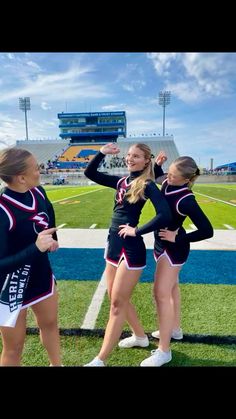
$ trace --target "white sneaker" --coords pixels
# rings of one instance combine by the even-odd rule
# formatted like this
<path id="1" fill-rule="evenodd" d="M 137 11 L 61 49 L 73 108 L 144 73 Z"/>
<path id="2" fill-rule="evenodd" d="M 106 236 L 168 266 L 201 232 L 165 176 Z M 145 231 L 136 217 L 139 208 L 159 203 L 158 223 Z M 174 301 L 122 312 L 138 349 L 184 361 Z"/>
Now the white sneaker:
<path id="1" fill-rule="evenodd" d="M 60 364 L 62 365 L 58 365 L 57 367 L 64 367 L 64 365 Z M 51 364 L 48 366 L 53 367 L 53 365 Z"/>
<path id="2" fill-rule="evenodd" d="M 97 357 L 96 357 L 89 363 L 84 365 L 84 367 L 103 367 L 105 366 L 104 362 Z"/>
<path id="3" fill-rule="evenodd" d="M 183 339 L 183 333 L 182 329 L 176 329 L 172 331 L 171 338 L 176 339 L 174 340 L 179 340 Z M 160 334 L 159 330 L 155 331 L 150 334 L 155 338 L 159 339 L 160 338 Z"/>
<path id="4" fill-rule="evenodd" d="M 133 334 L 132 336 L 124 339 L 119 342 L 118 345 L 121 348 L 131 348 L 136 346 L 137 347 L 145 347 L 149 346 L 149 340 L 147 336 L 143 337 L 145 338 L 138 337 Z"/>
<path id="5" fill-rule="evenodd" d="M 153 350 L 151 351 L 152 355 L 141 362 L 140 366 L 145 367 L 147 366 L 148 367 L 150 366 L 159 367 L 166 363 L 170 362 L 172 360 L 172 356 L 171 351 L 165 352 L 164 352 L 159 349 L 155 350 Z"/>

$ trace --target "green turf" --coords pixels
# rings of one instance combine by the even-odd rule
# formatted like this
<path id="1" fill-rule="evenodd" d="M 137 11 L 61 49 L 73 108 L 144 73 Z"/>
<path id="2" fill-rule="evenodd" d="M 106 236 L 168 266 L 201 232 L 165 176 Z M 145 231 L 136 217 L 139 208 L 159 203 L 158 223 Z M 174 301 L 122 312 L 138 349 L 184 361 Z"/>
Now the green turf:
<path id="1" fill-rule="evenodd" d="M 92 298 L 98 284 L 94 281 L 70 281 L 59 281 L 57 286 L 59 291 L 59 327 L 64 328 L 78 328 L 81 326 L 82 322 Z M 31 310 L 29 309 L 27 323 L 28 321 L 28 327 L 35 327 L 35 323 L 33 315 Z"/>
<path id="2" fill-rule="evenodd" d="M 164 366 L 161 368 L 184 367 L 192 367 L 199 366 L 203 367 L 236 366 L 235 353 L 236 345 L 213 345 L 199 344 L 177 343 L 172 343 L 172 359 L 171 363 Z M 61 343 L 63 363 L 66 366 L 82 366 L 96 356 L 102 344 L 102 338 L 92 337 L 74 337 L 61 337 Z M 141 361 L 150 355 L 150 351 L 157 348 L 153 341 L 148 348 L 134 348 L 127 350 L 116 347 L 110 356 L 106 366 L 135 367 L 139 366 Z M 40 345 L 38 336 L 27 336 L 25 348 L 22 363 L 25 366 L 48 366 L 49 364 L 46 353 Z"/>
<path id="3" fill-rule="evenodd" d="M 186 334 L 209 334 L 222 336 L 229 335 L 236 335 L 235 309 L 236 293 L 236 286 L 181 284 L 182 306 L 182 326 Z M 195 343 L 173 342 L 171 346 L 173 353 L 173 361 L 165 367 L 182 366 L 236 366 L 236 360 L 235 355 L 236 345 L 214 345 Z M 86 310 L 97 285 L 95 281 L 59 281 L 58 286 L 60 297 L 59 310 L 60 316 L 60 327 L 67 328 L 77 328 L 81 326 Z M 90 361 L 97 354 L 102 343 L 102 337 L 84 336 L 61 336 L 63 364 L 67 366 L 78 366 Z M 133 299 L 147 333 L 157 329 L 155 309 L 152 297 L 152 283 L 139 283 L 135 289 Z M 108 366 L 138 366 L 143 359 L 149 355 L 151 350 L 156 348 L 154 340 L 148 348 L 139 348 L 126 350 L 115 347 L 107 362 Z M 49 364 L 46 353 L 39 341 L 39 336 L 27 335 L 22 362 L 26 366 L 45 366 Z M 107 297 L 105 297 L 96 324 L 97 328 L 104 329 L 108 319 L 109 305 Z M 36 326 L 31 313 L 28 317 L 28 326 Z M 124 330 L 128 330 L 128 326 L 124 325 Z"/>
<path id="4" fill-rule="evenodd" d="M 236 287 L 233 285 L 218 285 L 184 284 L 180 284 L 182 300 L 182 326 L 185 333 L 190 334 L 236 335 L 235 309 L 236 293 Z M 146 331 L 150 332 L 154 330 L 158 327 L 154 301 L 152 295 L 152 288 L 153 284 L 149 283 L 139 283 L 136 287 L 133 294 L 132 300 L 138 312 L 143 325 Z M 98 328 L 104 327 L 108 316 L 109 308 L 109 300 L 106 298 L 103 303 L 102 309 L 99 314 L 96 326 Z M 124 327 L 128 330 L 128 326 Z"/>
<path id="5" fill-rule="evenodd" d="M 56 215 L 57 225 L 66 224 L 64 228 L 89 228 L 92 224 L 96 224 L 96 228 L 108 228 L 112 214 L 114 195 L 114 190 L 110 188 L 104 188 L 96 185 L 85 187 L 65 187 L 54 189 L 47 188 L 48 197 L 53 201 Z M 207 184 L 196 184 L 193 189 L 196 193 L 196 198 L 199 204 L 210 220 L 214 229 L 227 229 L 224 224 L 227 224 L 236 229 L 236 207 L 216 200 L 219 199 L 231 203 L 236 203 L 236 185 L 232 184 L 223 185 Z M 140 220 L 140 225 L 146 222 L 155 215 L 154 209 L 151 202 L 148 200 L 144 207 Z M 184 224 L 185 228 L 189 229 L 192 222 L 187 218 Z M 202 196 L 197 193 L 208 195 L 209 197 Z"/>
<path id="6" fill-rule="evenodd" d="M 184 333 L 191 334 L 229 336 L 236 336 L 235 308 L 236 294 L 236 287 L 228 285 L 207 285 L 181 284 L 182 306 L 182 325 Z M 68 186 L 64 187 L 46 187 L 48 196 L 53 202 L 62 200 L 54 204 L 56 215 L 57 225 L 66 223 L 65 228 L 88 228 L 93 224 L 97 224 L 96 228 L 108 228 L 112 212 L 114 194 L 114 190 L 94 185 L 87 187 Z M 59 297 L 59 327 L 64 328 L 76 328 L 80 327 L 97 285 L 96 281 L 58 281 Z M 236 366 L 236 345 L 215 345 L 182 343 L 171 343 L 173 354 L 173 361 L 164 367 L 183 366 Z M 236 228 L 235 207 L 215 200 L 219 199 L 232 203 L 236 203 L 236 184 L 195 184 L 194 191 L 211 197 L 204 197 L 196 194 L 197 200 L 211 221 L 215 229 L 226 229 L 224 223 Z M 63 362 L 64 366 L 82 365 L 90 360 L 97 354 L 102 343 L 102 338 L 96 337 L 89 337 L 61 336 Z M 133 299 L 146 331 L 151 332 L 157 328 L 155 310 L 150 283 L 140 283 L 135 289 Z M 149 356 L 151 349 L 155 349 L 155 343 L 151 341 L 150 348 L 124 350 L 115 347 L 108 361 L 108 366 L 137 366 L 145 357 Z M 45 351 L 42 347 L 37 336 L 27 335 L 22 362 L 26 366 L 45 366 L 49 364 Z M 104 329 L 108 319 L 109 305 L 107 297 L 105 297 L 95 327 Z M 155 214 L 151 202 L 146 202 L 139 224 L 145 223 Z M 29 309 L 28 326 L 35 327 L 35 322 Z M 186 219 L 184 227 L 189 228 L 190 220 Z M 126 324 L 123 329 L 129 330 Z"/>

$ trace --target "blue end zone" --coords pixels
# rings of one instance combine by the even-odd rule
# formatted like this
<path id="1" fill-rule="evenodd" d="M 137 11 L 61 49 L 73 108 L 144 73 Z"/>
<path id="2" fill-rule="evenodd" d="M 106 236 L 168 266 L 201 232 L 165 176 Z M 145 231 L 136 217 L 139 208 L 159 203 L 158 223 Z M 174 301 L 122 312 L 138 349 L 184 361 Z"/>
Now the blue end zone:
<path id="1" fill-rule="evenodd" d="M 236 285 L 236 271 L 235 267 L 236 251 L 206 250 L 191 250 L 187 263 L 183 267 L 180 274 L 180 283 L 219 284 Z M 54 274 L 58 280 L 94 280 L 98 281 L 101 277 L 105 267 L 104 249 L 61 248 L 56 252 L 49 254 Z M 142 272 L 141 282 L 152 282 L 155 268 L 152 249 L 147 249 L 147 268 Z"/>

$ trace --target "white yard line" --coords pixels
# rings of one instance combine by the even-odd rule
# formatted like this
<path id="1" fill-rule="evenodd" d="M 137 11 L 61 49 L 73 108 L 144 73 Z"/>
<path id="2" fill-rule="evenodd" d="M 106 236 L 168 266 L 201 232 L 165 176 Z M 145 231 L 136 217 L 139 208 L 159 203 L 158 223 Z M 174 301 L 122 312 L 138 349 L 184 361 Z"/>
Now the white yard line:
<path id="1" fill-rule="evenodd" d="M 61 229 L 62 228 L 66 225 L 67 225 L 67 223 L 63 223 L 65 224 L 62 224 L 56 227 L 57 229 Z"/>
<path id="2" fill-rule="evenodd" d="M 204 197 L 211 198 L 209 199 L 214 200 L 220 202 L 236 207 L 236 204 L 231 203 L 220 199 L 215 198 L 211 196 L 210 196 L 197 192 L 194 191 L 194 194 L 197 194 Z"/>
<path id="3" fill-rule="evenodd" d="M 97 224 L 93 224 L 88 228 L 93 229 L 97 226 Z"/>
<path id="4" fill-rule="evenodd" d="M 104 188 L 100 188 L 92 191 L 90 191 L 76 195 L 67 197 L 68 198 L 61 199 L 56 201 L 52 201 L 52 204 L 67 200 L 80 196 L 88 194 L 99 191 L 102 189 L 106 189 Z"/>
<path id="5" fill-rule="evenodd" d="M 90 305 L 84 318 L 83 323 L 81 326 L 82 329 L 94 329 L 99 312 L 106 292 L 106 284 L 105 277 L 104 272 L 96 290 L 94 294 Z"/>
<path id="6" fill-rule="evenodd" d="M 227 224 L 222 224 L 229 230 L 234 230 L 234 227 L 231 226 Z"/>

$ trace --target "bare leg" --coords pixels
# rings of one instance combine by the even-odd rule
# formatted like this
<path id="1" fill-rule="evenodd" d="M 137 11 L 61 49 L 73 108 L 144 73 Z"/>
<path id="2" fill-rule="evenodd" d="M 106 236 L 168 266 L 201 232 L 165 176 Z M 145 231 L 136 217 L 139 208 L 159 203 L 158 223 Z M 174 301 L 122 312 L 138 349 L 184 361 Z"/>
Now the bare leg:
<path id="1" fill-rule="evenodd" d="M 127 307 L 127 314 L 126 319 L 131 329 L 136 336 L 141 337 L 146 337 L 143 327 L 140 322 L 134 306 L 129 300 Z M 112 265 L 108 263 L 107 263 L 105 271 L 105 275 L 107 283 L 107 289 L 109 298 L 111 301 L 111 297 L 113 285 L 117 269 L 117 268 Z"/>
<path id="2" fill-rule="evenodd" d="M 32 306 L 32 309 L 36 318 L 36 320 L 40 330 L 40 338 L 43 345 L 47 351 L 50 362 L 52 366 L 61 366 L 60 345 L 60 340 L 58 327 L 57 320 L 57 315 L 58 303 L 57 292 L 55 288 L 53 295 L 38 303 Z"/>
<path id="3" fill-rule="evenodd" d="M 181 320 L 181 296 L 180 292 L 179 283 L 176 283 L 173 288 L 172 295 L 174 306 L 174 315 L 173 330 L 178 329 L 180 328 Z"/>
<path id="4" fill-rule="evenodd" d="M 24 309 L 20 311 L 16 324 L 15 328 L 5 327 L 0 328 L 1 331 L 3 347 L 1 357 L 1 366 L 20 366 L 22 353 L 25 339 L 26 331 L 26 321 L 27 311 L 28 310 Z"/>
<path id="5" fill-rule="evenodd" d="M 174 306 L 173 293 L 173 289 L 176 284 L 178 279 L 178 275 L 181 267 L 172 267 L 169 263 L 168 258 L 162 257 L 159 261 L 157 265 L 155 276 L 154 293 L 156 301 L 158 314 L 159 318 L 159 327 L 160 333 L 159 348 L 163 351 L 169 351 L 172 329 L 173 329 L 175 312 Z"/>
<path id="6" fill-rule="evenodd" d="M 111 299 L 111 295 L 114 281 L 117 269 L 118 268 L 114 266 L 107 262 L 105 270 L 105 275 L 107 286 L 107 290 L 109 299 Z"/>
<path id="7" fill-rule="evenodd" d="M 131 299 L 132 292 L 140 277 L 142 270 L 129 270 L 127 269 L 124 261 L 122 261 L 117 269 L 115 277 L 113 284 L 111 295 L 111 303 L 109 319 L 107 325 L 103 342 L 102 347 L 98 355 L 99 359 L 103 361 L 107 358 L 117 343 L 120 337 L 124 323 L 127 317 L 127 313 L 130 297 Z"/>
<path id="8" fill-rule="evenodd" d="M 134 306 L 130 301 L 127 308 L 127 314 L 126 318 L 129 325 L 135 336 L 140 337 L 146 337 L 146 335 L 143 327 L 139 320 L 136 310 Z"/>

